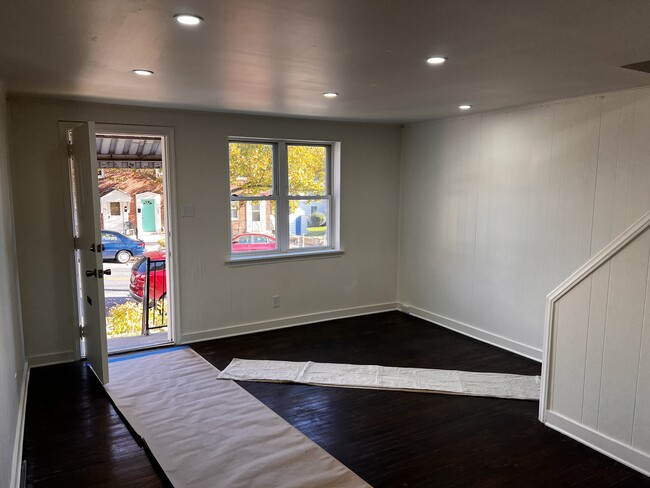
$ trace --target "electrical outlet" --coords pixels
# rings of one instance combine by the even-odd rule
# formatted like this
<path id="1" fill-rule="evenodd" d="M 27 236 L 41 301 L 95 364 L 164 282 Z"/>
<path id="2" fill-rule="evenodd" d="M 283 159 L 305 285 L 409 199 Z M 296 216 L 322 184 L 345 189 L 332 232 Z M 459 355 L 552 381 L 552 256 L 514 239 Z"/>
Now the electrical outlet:
<path id="1" fill-rule="evenodd" d="M 280 306 L 280 296 L 278 295 L 272 297 L 272 307 L 275 308 L 279 308 Z"/>

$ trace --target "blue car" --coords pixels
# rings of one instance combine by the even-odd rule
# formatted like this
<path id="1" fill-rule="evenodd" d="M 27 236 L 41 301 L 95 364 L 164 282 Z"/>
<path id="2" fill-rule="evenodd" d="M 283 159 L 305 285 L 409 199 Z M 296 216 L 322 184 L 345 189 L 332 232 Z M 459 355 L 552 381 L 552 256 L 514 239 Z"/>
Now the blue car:
<path id="1" fill-rule="evenodd" d="M 120 233 L 113 231 L 101 230 L 103 250 L 102 256 L 103 260 L 115 260 L 120 263 L 128 263 L 132 257 L 138 257 L 142 256 L 145 250 L 145 242 L 130 238 Z"/>

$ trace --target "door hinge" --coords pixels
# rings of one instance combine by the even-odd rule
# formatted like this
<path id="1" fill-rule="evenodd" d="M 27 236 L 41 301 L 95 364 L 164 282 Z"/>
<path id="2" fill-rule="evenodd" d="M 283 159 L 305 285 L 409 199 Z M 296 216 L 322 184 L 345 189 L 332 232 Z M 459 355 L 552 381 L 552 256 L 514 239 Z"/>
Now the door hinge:
<path id="1" fill-rule="evenodd" d="M 79 244 L 79 238 L 75 237 L 73 239 L 74 250 L 78 250 L 80 249 Z"/>
<path id="2" fill-rule="evenodd" d="M 79 327 L 79 338 L 80 340 L 84 338 L 84 334 L 83 327 L 81 324 Z"/>
<path id="3" fill-rule="evenodd" d="M 69 142 L 68 142 L 67 146 L 68 156 L 73 156 L 73 144 Z"/>

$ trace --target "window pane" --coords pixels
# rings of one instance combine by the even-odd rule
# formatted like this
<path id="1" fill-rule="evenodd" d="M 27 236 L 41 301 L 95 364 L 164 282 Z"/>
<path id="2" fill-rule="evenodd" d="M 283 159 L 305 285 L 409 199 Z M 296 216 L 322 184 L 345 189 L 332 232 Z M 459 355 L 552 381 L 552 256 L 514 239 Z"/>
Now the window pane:
<path id="1" fill-rule="evenodd" d="M 239 218 L 239 211 L 240 203 L 238 202 L 232 202 L 231 205 L 231 220 L 235 220 Z"/>
<path id="2" fill-rule="evenodd" d="M 120 216 L 121 214 L 121 203 L 119 202 L 110 202 L 109 205 L 110 211 L 110 215 L 113 216 Z"/>
<path id="3" fill-rule="evenodd" d="M 230 190 L 232 196 L 270 196 L 273 192 L 273 146 L 269 144 L 248 143 L 230 142 L 229 147 L 230 177 Z"/>
<path id="4" fill-rule="evenodd" d="M 251 217 L 252 222 L 261 222 L 261 206 L 259 202 L 252 202 L 251 207 L 251 213 L 252 219 Z"/>
<path id="5" fill-rule="evenodd" d="M 322 200 L 290 200 L 290 214 L 289 218 L 290 234 L 290 249 L 316 247 L 324 247 L 329 246 L 327 233 L 327 229 L 329 213 L 329 201 L 324 199 Z"/>
<path id="6" fill-rule="evenodd" d="M 276 237 L 276 203 L 274 200 L 242 201 L 242 209 L 239 213 L 239 217 L 231 221 L 232 242 L 231 246 L 233 254 L 247 252 L 267 252 L 277 250 Z"/>
<path id="7" fill-rule="evenodd" d="M 287 145 L 288 165 L 288 169 L 289 195 L 301 196 L 304 195 L 327 195 L 327 190 L 326 172 L 327 168 L 327 148 L 324 146 L 311 146 Z"/>

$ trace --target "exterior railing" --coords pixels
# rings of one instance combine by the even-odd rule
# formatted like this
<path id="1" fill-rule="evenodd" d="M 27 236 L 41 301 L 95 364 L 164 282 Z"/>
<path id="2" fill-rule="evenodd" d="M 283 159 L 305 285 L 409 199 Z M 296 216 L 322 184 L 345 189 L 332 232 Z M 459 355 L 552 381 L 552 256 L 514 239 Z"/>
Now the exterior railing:
<path id="1" fill-rule="evenodd" d="M 145 264 L 145 281 L 143 287 L 143 294 L 142 335 L 149 335 L 151 330 L 161 329 L 168 326 L 168 318 L 166 298 L 166 279 L 165 260 L 157 260 L 147 257 Z"/>

